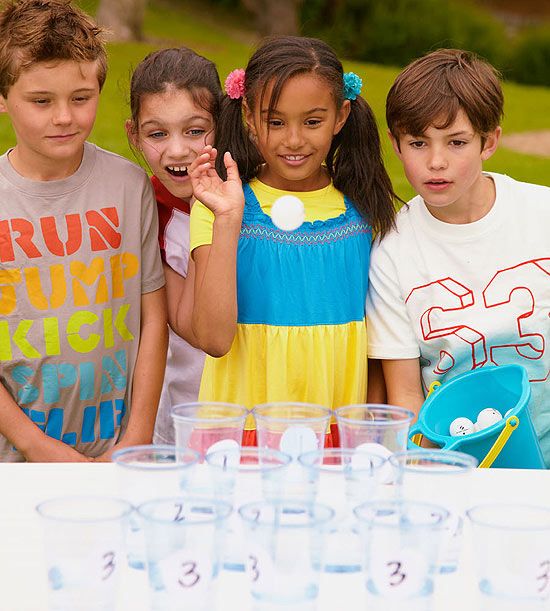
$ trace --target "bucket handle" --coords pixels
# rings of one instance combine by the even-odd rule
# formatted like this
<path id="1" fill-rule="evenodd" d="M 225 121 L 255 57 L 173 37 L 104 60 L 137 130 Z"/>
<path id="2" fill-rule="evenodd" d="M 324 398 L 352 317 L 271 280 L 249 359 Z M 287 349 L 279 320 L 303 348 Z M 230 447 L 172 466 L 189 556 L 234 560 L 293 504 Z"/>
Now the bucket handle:
<path id="1" fill-rule="evenodd" d="M 510 416 L 506 421 L 505 427 L 503 429 L 485 457 L 479 465 L 479 468 L 490 468 L 500 453 L 512 434 L 518 426 L 520 421 L 517 416 Z"/>
<path id="2" fill-rule="evenodd" d="M 411 438 L 412 443 L 420 447 L 423 439 L 423 433 L 414 433 Z M 427 398 L 434 392 L 435 392 L 437 388 L 441 386 L 441 382 L 436 380 L 431 383 L 428 390 L 426 397 Z"/>
<path id="3" fill-rule="evenodd" d="M 411 427 L 410 434 L 409 447 L 413 448 L 414 446 L 420 447 L 423 438 L 423 434 L 419 431 L 421 431 L 420 425 L 417 423 Z"/>

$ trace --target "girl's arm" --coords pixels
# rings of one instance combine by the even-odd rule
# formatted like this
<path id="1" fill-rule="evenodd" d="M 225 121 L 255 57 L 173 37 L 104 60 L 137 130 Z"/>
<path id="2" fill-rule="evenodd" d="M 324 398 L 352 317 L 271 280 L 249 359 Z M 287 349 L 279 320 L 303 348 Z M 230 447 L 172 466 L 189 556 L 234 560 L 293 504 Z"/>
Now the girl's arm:
<path id="1" fill-rule="evenodd" d="M 207 145 L 202 154 L 196 158 L 190 169 L 190 173 L 195 197 L 212 211 L 215 217 L 211 244 L 198 247 L 192 253 L 195 265 L 195 286 L 192 316 L 192 330 L 197 346 L 211 356 L 220 357 L 227 353 L 231 347 L 237 327 L 237 303 L 236 270 L 237 248 L 241 227 L 244 204 L 244 196 L 237 166 L 229 153 L 225 153 L 224 161 L 227 172 L 227 181 L 222 181 L 215 169 L 216 150 Z"/>
<path id="2" fill-rule="evenodd" d="M 191 257 L 188 263 L 187 276 L 183 277 L 171 267 L 165 263 L 163 266 L 166 280 L 166 289 L 168 309 L 168 321 L 172 330 L 194 347 L 198 347 L 198 341 L 193 332 L 192 325 L 192 318 L 194 299 L 195 264 Z"/>
<path id="3" fill-rule="evenodd" d="M 164 287 L 158 290 L 141 295 L 141 322 L 140 339 L 137 357 L 133 375 L 133 382 L 130 414 L 126 430 L 118 442 L 109 450 L 95 460 L 101 461 L 109 461 L 113 452 L 124 447 L 143 444 L 151 444 L 153 432 L 164 376 L 168 343 L 168 332 L 166 310 L 166 295 Z"/>

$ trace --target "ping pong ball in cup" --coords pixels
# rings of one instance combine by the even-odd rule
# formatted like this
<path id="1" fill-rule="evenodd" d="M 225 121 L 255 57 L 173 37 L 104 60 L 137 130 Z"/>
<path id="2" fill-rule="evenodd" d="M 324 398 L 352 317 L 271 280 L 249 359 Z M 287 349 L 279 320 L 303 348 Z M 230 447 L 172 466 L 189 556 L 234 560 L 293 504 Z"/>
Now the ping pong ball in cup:
<path id="1" fill-rule="evenodd" d="M 457 436 L 463 436 L 468 435 L 475 432 L 475 428 L 474 423 L 469 419 L 464 417 L 460 417 L 453 420 L 450 425 L 449 430 L 450 435 L 454 437 Z"/>
<path id="2" fill-rule="evenodd" d="M 370 442 L 366 442 L 358 445 L 355 449 L 355 453 L 352 459 L 352 466 L 356 468 L 364 467 L 367 460 L 370 464 L 370 460 L 368 457 L 368 453 L 373 454 L 386 460 L 393 454 L 390 450 L 381 444 Z M 393 470 L 389 462 L 385 462 L 380 469 L 379 474 L 379 482 L 383 484 L 388 484 L 394 482 L 394 475 Z"/>
<path id="3" fill-rule="evenodd" d="M 273 204 L 271 211 L 271 218 L 276 227 L 284 231 L 292 231 L 300 227 L 303 223 L 305 219 L 305 212 L 303 203 L 298 197 L 291 195 L 284 195 L 277 199 Z"/>

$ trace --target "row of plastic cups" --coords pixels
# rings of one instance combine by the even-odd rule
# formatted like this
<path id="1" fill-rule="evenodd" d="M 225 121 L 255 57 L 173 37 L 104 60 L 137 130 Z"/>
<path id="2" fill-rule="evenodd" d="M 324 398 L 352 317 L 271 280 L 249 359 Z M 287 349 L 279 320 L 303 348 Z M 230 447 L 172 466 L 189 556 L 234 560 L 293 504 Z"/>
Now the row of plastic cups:
<path id="1" fill-rule="evenodd" d="M 144 525 L 151 604 L 153 611 L 168 611 L 185 608 L 191 611 L 210 611 L 216 608 L 216 582 L 223 563 L 223 539 L 228 530 L 226 522 L 231 513 L 231 505 L 223 501 L 203 498 L 173 497 L 146 501 L 136 509 Z M 130 505 L 121 500 L 81 497 L 49 501 L 39 506 L 38 511 L 49 523 L 46 530 L 49 580 L 52 592 L 53 608 L 63 611 L 114 609 L 124 548 L 124 522 L 129 519 Z M 283 605 L 287 608 L 313 609 L 318 595 L 320 578 L 326 552 L 325 540 L 334 516 L 334 510 L 324 504 L 286 501 L 257 501 L 240 506 L 238 514 L 243 526 L 243 538 L 251 596 L 260 605 Z M 435 550 L 434 537 L 426 537 L 428 531 L 436 528 L 446 515 L 435 506 L 396 502 L 364 503 L 355 509 L 356 516 L 364 523 L 363 533 L 367 540 L 366 564 L 368 573 L 367 590 L 375 596 L 390 597 L 396 592 L 394 581 L 406 574 L 408 586 L 398 590 L 405 599 L 432 592 L 424 583 L 432 577 Z M 418 547 L 421 535 L 424 543 L 412 562 L 409 551 Z M 387 564 L 399 564 L 395 571 Z"/>
<path id="2" fill-rule="evenodd" d="M 101 611 L 116 608 L 117 588 L 124 551 L 124 523 L 129 518 L 131 507 L 127 502 L 108 498 L 73 497 L 47 501 L 36 508 L 45 521 L 46 552 L 52 607 L 61 611 Z M 150 500 L 136 508 L 144 523 L 147 545 L 148 573 L 153 609 L 167 611 L 184 608 L 190 611 L 210 611 L 216 608 L 216 580 L 222 567 L 223 539 L 232 505 L 220 500 L 179 497 Z M 237 512 L 243 525 L 251 596 L 257 602 L 298 608 L 302 611 L 314 607 L 326 554 L 325 542 L 335 511 L 324 504 L 283 501 L 259 501 L 242 505 Z M 448 512 L 440 506 L 404 500 L 364 502 L 353 509 L 360 525 L 362 565 L 365 570 L 366 591 L 372 608 L 411 609 L 411 601 L 415 601 L 415 609 L 431 610 L 440 544 Z M 550 586 L 548 550 L 550 546 L 550 509 L 523 505 L 494 505 L 473 506 L 467 513 L 473 525 L 476 539 L 476 571 L 481 594 L 517 601 L 517 605 L 550 600 Z"/>
<path id="3" fill-rule="evenodd" d="M 280 402 L 255 406 L 250 412 L 242 406 L 225 403 L 189 403 L 175 406 L 172 410 L 175 433 L 176 445 L 197 450 L 200 454 L 241 445 L 246 419 L 254 420 L 258 446 L 281 450 L 294 458 L 303 453 L 324 447 L 326 434 L 329 430 L 331 415 L 335 416 L 338 427 L 341 447 L 348 448 L 362 446 L 364 450 L 377 451 L 385 457 L 394 452 L 406 449 L 410 424 L 414 416 L 413 412 L 399 407 L 370 404 L 342 406 L 333 411 L 320 405 L 301 403 L 284 403 Z"/>
<path id="4" fill-rule="evenodd" d="M 360 449 L 322 449 L 300 455 L 295 462 L 290 455 L 264 448 L 232 448 L 210 452 L 205 458 L 205 464 L 198 464 L 201 457 L 195 450 L 171 446 L 139 446 L 118 451 L 113 457 L 117 470 L 121 495 L 135 506 L 147 500 L 184 493 L 221 498 L 235 505 L 261 499 L 272 500 L 281 499 L 312 502 L 321 500 L 336 510 L 336 526 L 330 536 L 330 571 L 347 572 L 359 570 L 359 556 L 356 530 L 351 508 L 362 502 L 381 497 L 394 499 L 405 498 L 425 502 L 437 502 L 442 498 L 453 516 L 448 522 L 446 552 L 440 565 L 443 571 L 454 570 L 458 561 L 464 512 L 468 502 L 469 474 L 476 465 L 476 460 L 469 456 L 453 452 L 429 452 L 422 450 L 396 453 L 387 460 Z M 133 568 L 145 568 L 144 543 L 138 517 L 132 514 L 129 538 L 129 562 Z M 226 568 L 245 569 L 240 549 L 238 521 L 234 516 L 230 521 L 230 532 Z"/>

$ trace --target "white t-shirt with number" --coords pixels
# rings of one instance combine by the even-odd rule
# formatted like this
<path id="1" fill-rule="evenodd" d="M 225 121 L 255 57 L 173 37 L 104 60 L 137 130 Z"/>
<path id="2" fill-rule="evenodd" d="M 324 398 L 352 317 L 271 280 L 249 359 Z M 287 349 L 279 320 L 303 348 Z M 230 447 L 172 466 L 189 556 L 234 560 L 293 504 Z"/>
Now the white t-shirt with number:
<path id="1" fill-rule="evenodd" d="M 550 188 L 519 182 L 505 175 L 487 173 L 495 182 L 496 198 L 494 206 L 481 220 L 467 224 L 451 224 L 440 221 L 431 215 L 420 196 L 416 196 L 398 213 L 396 229 L 375 245 L 372 252 L 367 307 L 369 357 L 377 359 L 403 359 L 420 357 L 423 384 L 426 391 L 434 380 L 442 382 L 463 372 L 486 365 L 521 364 L 527 369 L 532 389 L 531 411 L 547 465 L 550 465 Z"/>

